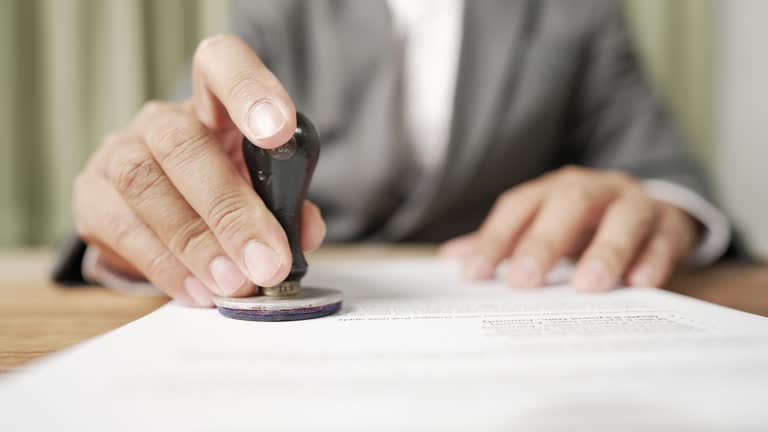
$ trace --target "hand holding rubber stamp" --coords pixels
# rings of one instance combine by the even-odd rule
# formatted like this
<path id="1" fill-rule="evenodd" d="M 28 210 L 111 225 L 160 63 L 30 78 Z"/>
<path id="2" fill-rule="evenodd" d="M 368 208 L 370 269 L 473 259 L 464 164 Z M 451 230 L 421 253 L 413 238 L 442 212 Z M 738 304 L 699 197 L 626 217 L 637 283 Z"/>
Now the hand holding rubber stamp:
<path id="1" fill-rule="evenodd" d="M 300 279 L 307 273 L 307 264 L 300 246 L 301 220 L 301 209 L 318 158 L 320 147 L 319 138 L 313 126 L 305 116 L 297 113 L 297 127 L 294 136 L 282 146 L 269 150 L 258 148 L 245 138 L 243 142 L 243 154 L 254 188 L 284 229 L 288 238 L 293 259 L 291 271 L 286 279 L 274 286 L 261 287 L 261 296 L 242 298 L 228 298 L 218 297 L 214 300 L 222 315 L 232 318 L 255 321 L 281 321 L 314 318 L 331 314 L 341 309 L 342 293 L 336 290 L 316 288 L 301 288 Z"/>
<path id="2" fill-rule="evenodd" d="M 204 41 L 197 50 L 193 63 L 193 98 L 184 102 L 148 102 L 127 128 L 109 134 L 76 180 L 73 204 L 79 235 L 98 249 L 107 266 L 135 279 L 146 279 L 172 297 L 188 305 L 212 307 L 214 296 L 241 297 L 252 295 L 257 286 L 275 286 L 291 275 L 294 256 L 319 246 L 325 234 L 325 227 L 317 207 L 308 201 L 295 202 L 302 217 L 293 221 L 301 226 L 301 235 L 291 241 L 277 219 L 254 190 L 244 161 L 241 147 L 244 135 L 254 150 L 278 148 L 292 139 L 296 130 L 296 112 L 287 92 L 249 46 L 234 36 L 217 36 Z"/>

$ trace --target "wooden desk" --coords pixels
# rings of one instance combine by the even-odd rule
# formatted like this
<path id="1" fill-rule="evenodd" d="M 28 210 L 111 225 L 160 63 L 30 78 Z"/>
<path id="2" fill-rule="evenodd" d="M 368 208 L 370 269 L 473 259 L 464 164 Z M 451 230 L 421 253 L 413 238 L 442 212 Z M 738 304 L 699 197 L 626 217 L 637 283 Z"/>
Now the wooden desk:
<path id="1" fill-rule="evenodd" d="M 168 299 L 152 297 L 131 297 L 95 287 L 58 288 L 47 280 L 51 259 L 51 251 L 0 252 L 0 371 L 8 371 L 43 355 L 66 348 L 86 339 L 102 334 L 147 314 L 165 303 Z M 668 288 L 673 291 L 744 311 L 768 316 L 768 266 L 721 265 L 704 271 L 678 275 Z M 429 255 L 435 252 L 433 248 L 420 246 L 365 246 L 361 247 L 325 247 L 310 256 L 310 260 L 314 262 L 340 258 L 351 259 L 409 255 Z"/>

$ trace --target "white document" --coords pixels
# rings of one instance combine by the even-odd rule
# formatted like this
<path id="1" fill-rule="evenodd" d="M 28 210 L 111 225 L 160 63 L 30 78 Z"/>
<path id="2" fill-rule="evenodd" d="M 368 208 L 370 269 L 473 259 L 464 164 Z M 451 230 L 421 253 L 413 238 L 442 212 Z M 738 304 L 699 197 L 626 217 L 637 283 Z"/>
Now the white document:
<path id="1" fill-rule="evenodd" d="M 728 431 L 768 430 L 768 320 L 651 288 L 620 289 L 604 294 L 580 294 L 565 286 L 513 291 L 499 282 L 472 283 L 463 281 L 453 263 L 426 258 L 336 262 L 312 266 L 304 285 L 335 287 L 345 291 L 344 309 L 335 316 L 299 322 L 263 323 L 226 319 L 213 310 L 190 309 L 171 303 L 140 320 L 33 365 L 29 370 L 0 377 L 0 431 L 53 430 L 94 431 L 444 431 L 581 430 Z"/>

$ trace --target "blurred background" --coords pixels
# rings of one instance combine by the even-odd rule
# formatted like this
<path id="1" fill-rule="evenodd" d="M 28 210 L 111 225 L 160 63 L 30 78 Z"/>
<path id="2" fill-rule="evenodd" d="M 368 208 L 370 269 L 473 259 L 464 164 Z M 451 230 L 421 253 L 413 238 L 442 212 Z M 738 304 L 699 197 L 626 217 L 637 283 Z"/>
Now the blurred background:
<path id="1" fill-rule="evenodd" d="M 72 229 L 69 201 L 73 179 L 105 132 L 126 124 L 146 98 L 168 97 L 200 38 L 230 29 L 232 6 L 228 0 L 0 0 L 0 249 L 51 245 Z M 720 201 L 734 218 L 756 252 L 768 257 L 768 143 L 768 25 L 768 0 L 626 0 L 629 16 L 648 69 L 679 119 L 693 151 L 712 176 Z"/>

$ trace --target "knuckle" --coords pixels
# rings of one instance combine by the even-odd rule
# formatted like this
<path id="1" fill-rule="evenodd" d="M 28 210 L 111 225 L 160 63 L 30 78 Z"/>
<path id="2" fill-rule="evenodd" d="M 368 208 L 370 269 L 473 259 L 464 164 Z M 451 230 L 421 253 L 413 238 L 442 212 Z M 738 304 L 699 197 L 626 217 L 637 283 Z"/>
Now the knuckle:
<path id="1" fill-rule="evenodd" d="M 507 190 L 506 192 L 519 194 L 520 196 L 529 197 L 536 195 L 540 190 L 541 186 L 540 183 L 540 179 L 536 179 L 530 180 Z"/>
<path id="2" fill-rule="evenodd" d="M 578 184 L 566 183 L 556 194 L 555 199 L 560 200 L 567 203 L 576 211 L 583 208 L 588 208 L 595 199 L 595 194 L 591 189 Z"/>
<path id="3" fill-rule="evenodd" d="M 144 269 L 145 275 L 151 280 L 162 279 L 161 275 L 168 273 L 176 263 L 175 257 L 166 249 L 162 249 L 153 255 L 147 262 Z"/>
<path id="4" fill-rule="evenodd" d="M 539 191 L 537 185 L 526 183 L 504 191 L 495 199 L 494 207 L 504 211 L 513 210 L 519 210 L 519 206 L 523 206 L 528 205 L 535 201 Z"/>
<path id="5" fill-rule="evenodd" d="M 634 177 L 623 171 L 617 170 L 610 170 L 605 172 L 605 176 L 613 183 L 621 186 L 627 188 L 634 190 L 642 188 L 640 182 Z"/>
<path id="6" fill-rule="evenodd" d="M 559 169 L 556 173 L 557 176 L 566 181 L 573 181 L 582 179 L 586 175 L 588 171 L 587 169 L 581 166 L 575 165 L 566 165 Z"/>
<path id="7" fill-rule="evenodd" d="M 184 114 L 179 113 L 174 115 L 167 115 L 160 124 L 153 128 L 148 135 L 148 143 L 158 162 L 162 165 L 183 165 L 202 151 L 207 143 L 208 139 L 207 133 L 201 124 Z"/>
<path id="8" fill-rule="evenodd" d="M 220 236 L 227 239 L 232 239 L 240 233 L 244 232 L 248 224 L 248 219 L 255 220 L 259 220 L 261 215 L 255 214 L 250 218 L 246 218 L 246 210 L 244 206 L 244 202 L 242 198 L 233 194 L 220 194 L 218 199 L 212 205 L 207 215 L 207 220 L 210 227 Z"/>
<path id="9" fill-rule="evenodd" d="M 208 232 L 208 228 L 204 222 L 200 219 L 192 219 L 191 221 L 181 224 L 178 230 L 175 231 L 170 238 L 168 244 L 169 248 L 178 254 L 186 256 L 192 253 L 198 253 L 199 247 L 205 244 Z"/>
<path id="10" fill-rule="evenodd" d="M 129 249 L 129 243 L 135 233 L 136 227 L 130 224 L 123 218 L 118 215 L 116 215 L 110 219 L 113 221 L 110 226 L 110 234 L 107 243 L 111 245 L 112 249 L 119 253 Z"/>
<path id="11" fill-rule="evenodd" d="M 663 261 L 667 260 L 674 256 L 674 248 L 672 244 L 667 240 L 663 238 L 658 238 L 654 240 L 650 248 L 653 254 L 658 260 Z"/>
<path id="12" fill-rule="evenodd" d="M 168 110 L 169 106 L 169 103 L 161 100 L 147 100 L 143 105 L 140 111 L 142 113 L 150 116 Z"/>
<path id="13" fill-rule="evenodd" d="M 129 200 L 134 200 L 144 195 L 162 179 L 163 173 L 161 169 L 153 159 L 144 157 L 140 157 L 127 160 L 121 163 L 117 169 L 113 170 L 113 183 L 120 194 Z"/>
<path id="14" fill-rule="evenodd" d="M 234 35 L 228 34 L 217 34 L 205 38 L 198 44 L 193 59 L 194 62 L 199 64 L 206 61 L 211 52 L 214 52 L 224 46 L 229 46 L 240 43 L 240 38 Z"/>
<path id="15" fill-rule="evenodd" d="M 655 205 L 653 201 L 644 194 L 632 194 L 625 195 L 611 207 L 613 217 L 622 221 L 626 224 L 627 228 L 626 230 L 629 235 L 635 235 L 649 231 L 658 223 L 661 217 L 660 209 Z"/>
<path id="16" fill-rule="evenodd" d="M 550 236 L 544 234 L 540 234 L 532 234 L 525 240 L 521 246 L 522 251 L 537 251 L 533 254 L 549 259 L 557 253 L 558 243 L 556 239 Z"/>
<path id="17" fill-rule="evenodd" d="M 119 147 L 121 143 L 125 142 L 126 138 L 126 133 L 121 131 L 114 131 L 109 133 L 104 136 L 101 142 L 102 147 L 112 148 Z"/>
<path id="18" fill-rule="evenodd" d="M 241 71 L 233 75 L 230 80 L 231 84 L 227 92 L 228 100 L 255 100 L 260 99 L 265 91 L 265 85 L 250 71 Z"/>
<path id="19" fill-rule="evenodd" d="M 639 211 L 637 214 L 637 224 L 641 231 L 647 231 L 651 229 L 657 223 L 659 215 L 655 207 L 651 205 L 651 206 L 644 207 L 644 211 Z"/>
<path id="20" fill-rule="evenodd" d="M 508 189 L 499 195 L 496 200 L 496 206 L 503 207 L 508 205 L 515 201 L 518 195 L 517 191 L 514 189 Z"/>
<path id="21" fill-rule="evenodd" d="M 124 249 L 122 247 L 130 236 L 132 231 L 127 225 L 123 223 L 117 222 L 112 225 L 113 229 L 113 243 L 118 251 Z"/>
<path id="22" fill-rule="evenodd" d="M 628 253 L 627 243 L 620 240 L 613 239 L 615 240 L 604 240 L 597 244 L 594 250 L 593 254 L 603 260 L 612 268 L 618 268 L 622 262 L 626 261 Z"/>
<path id="23" fill-rule="evenodd" d="M 678 232 L 686 227 L 686 221 L 690 220 L 689 217 L 685 211 L 669 205 L 655 205 L 655 214 L 658 220 L 659 231 L 661 231 L 665 233 Z"/>

